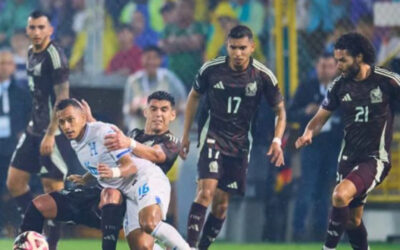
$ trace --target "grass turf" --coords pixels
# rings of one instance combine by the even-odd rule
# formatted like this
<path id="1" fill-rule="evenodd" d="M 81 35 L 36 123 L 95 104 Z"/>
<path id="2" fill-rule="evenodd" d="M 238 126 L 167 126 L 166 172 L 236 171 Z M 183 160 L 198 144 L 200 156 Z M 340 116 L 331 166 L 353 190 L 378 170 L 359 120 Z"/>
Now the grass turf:
<path id="1" fill-rule="evenodd" d="M 217 242 L 210 247 L 210 250 L 321 250 L 321 243 L 299 244 L 288 244 L 284 243 L 270 244 L 235 244 L 229 243 Z M 94 239 L 67 239 L 60 241 L 58 249 L 61 250 L 81 250 L 87 249 L 94 250 L 101 249 L 101 241 Z M 371 250 L 400 250 L 400 244 L 376 243 L 370 243 Z M 7 250 L 12 249 L 12 239 L 0 239 L 0 250 Z M 127 243 L 124 241 L 119 241 L 117 249 L 120 250 L 129 250 Z M 351 247 L 347 243 L 343 243 L 339 245 L 338 250 L 351 250 Z"/>

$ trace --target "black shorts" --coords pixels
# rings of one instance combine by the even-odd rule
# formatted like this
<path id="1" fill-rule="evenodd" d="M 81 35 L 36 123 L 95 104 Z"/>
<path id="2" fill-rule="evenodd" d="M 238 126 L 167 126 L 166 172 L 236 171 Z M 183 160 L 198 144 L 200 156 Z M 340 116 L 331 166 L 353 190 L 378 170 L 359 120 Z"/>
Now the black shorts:
<path id="1" fill-rule="evenodd" d="M 43 136 L 39 136 L 33 135 L 26 131 L 21 137 L 11 159 L 11 166 L 27 172 L 31 174 L 40 174 L 41 177 L 49 178 L 58 180 L 62 180 L 67 176 L 68 170 L 68 164 L 76 155 L 72 148 L 68 139 L 62 134 L 55 136 L 55 146 L 51 155 L 49 156 L 44 156 L 40 155 L 40 146 Z"/>
<path id="2" fill-rule="evenodd" d="M 49 193 L 49 195 L 53 197 L 56 202 L 57 206 L 57 215 L 55 221 L 70 222 L 77 224 L 82 224 L 91 227 L 100 229 L 101 223 L 101 211 L 98 207 L 100 199 L 102 188 L 98 186 L 87 187 L 85 186 L 81 186 L 68 190 L 66 189 L 59 191 Z"/>
<path id="3" fill-rule="evenodd" d="M 198 164 L 198 175 L 199 179 L 205 179 L 209 178 L 218 180 L 218 188 L 222 190 L 231 194 L 237 194 L 243 196 L 245 194 L 247 173 L 248 165 L 248 158 L 247 154 L 242 156 L 238 157 L 229 156 L 221 154 L 218 150 L 215 149 L 215 144 L 206 143 L 201 150 L 199 159 Z"/>
<path id="4" fill-rule="evenodd" d="M 345 179 L 349 180 L 356 186 L 357 192 L 356 196 L 348 206 L 352 208 L 363 206 L 366 202 L 368 193 L 371 191 L 383 181 L 389 172 L 391 166 L 390 164 L 374 158 L 369 159 L 358 163 L 349 163 L 345 161 L 341 161 L 339 164 L 339 170 L 337 174 L 337 181 L 338 183 Z"/>

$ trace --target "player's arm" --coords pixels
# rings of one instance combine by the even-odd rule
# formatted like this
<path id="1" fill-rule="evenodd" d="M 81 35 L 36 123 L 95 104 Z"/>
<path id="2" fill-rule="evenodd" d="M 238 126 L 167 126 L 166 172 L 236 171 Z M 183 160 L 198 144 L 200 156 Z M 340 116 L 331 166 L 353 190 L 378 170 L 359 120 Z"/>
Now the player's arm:
<path id="1" fill-rule="evenodd" d="M 83 175 L 84 176 L 80 175 L 76 175 L 76 174 L 68 176 L 67 179 L 67 180 L 72 182 L 78 185 L 85 185 L 91 181 L 96 179 L 93 175 L 88 172 Z"/>
<path id="2" fill-rule="evenodd" d="M 189 138 L 189 134 L 195 115 L 197 111 L 199 102 L 201 95 L 201 93 L 197 92 L 193 87 L 189 94 L 186 106 L 185 114 L 184 127 L 183 135 L 182 140 L 182 147 L 180 152 L 180 156 L 185 160 L 189 151 L 189 147 L 190 143 Z"/>
<path id="3" fill-rule="evenodd" d="M 137 172 L 137 168 L 135 164 L 133 162 L 129 154 L 124 154 L 118 161 L 119 166 L 117 167 L 111 168 L 106 164 L 100 163 L 98 166 L 98 172 L 100 177 L 103 178 L 117 178 L 121 177 L 125 178 L 136 174 Z"/>
<path id="4" fill-rule="evenodd" d="M 125 148 L 130 148 L 135 155 L 141 158 L 146 159 L 154 163 L 163 163 L 167 160 L 167 156 L 161 146 L 157 144 L 151 147 L 138 142 L 130 137 L 124 135 L 120 129 L 115 126 L 112 126 L 112 129 L 116 132 L 105 135 L 105 141 L 104 145 L 106 146 L 108 150 L 112 151 L 113 150 L 117 150 Z"/>
<path id="5" fill-rule="evenodd" d="M 46 131 L 46 133 L 41 143 L 40 152 L 43 155 L 48 155 L 52 153 L 55 141 L 55 131 L 56 133 L 58 127 L 57 118 L 55 114 L 55 108 L 57 103 L 64 99 L 67 99 L 69 96 L 69 83 L 67 80 L 66 82 L 59 84 L 54 85 L 54 90 L 56 98 L 56 101 L 50 117 L 50 122 Z"/>
<path id="6" fill-rule="evenodd" d="M 312 137 L 318 134 L 322 128 L 323 126 L 330 117 L 332 113 L 332 112 L 327 110 L 323 108 L 320 108 L 313 118 L 310 121 L 307 125 L 304 132 L 302 136 L 297 139 L 295 143 L 296 148 L 300 148 L 304 146 L 306 146 L 312 143 Z"/>
<path id="7" fill-rule="evenodd" d="M 274 165 L 278 167 L 284 164 L 284 160 L 283 153 L 281 146 L 281 140 L 286 127 L 286 115 L 285 106 L 283 101 L 281 101 L 274 107 L 275 117 L 275 125 L 274 138 L 267 154 L 267 155 L 271 156 L 271 161 Z"/>

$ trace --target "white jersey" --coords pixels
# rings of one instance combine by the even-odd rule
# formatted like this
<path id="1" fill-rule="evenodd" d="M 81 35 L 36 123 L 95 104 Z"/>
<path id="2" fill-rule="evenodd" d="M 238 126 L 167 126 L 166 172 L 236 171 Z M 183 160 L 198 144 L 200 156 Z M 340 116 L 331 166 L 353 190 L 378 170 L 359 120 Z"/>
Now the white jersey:
<path id="1" fill-rule="evenodd" d="M 111 168 L 118 167 L 118 162 L 121 157 L 131 153 L 129 148 L 113 151 L 109 151 L 104 145 L 104 137 L 108 134 L 115 133 L 112 129 L 110 124 L 99 122 L 86 123 L 87 124 L 83 138 L 79 142 L 74 140 L 71 141 L 72 148 L 74 149 L 82 166 L 87 170 L 95 177 L 96 177 L 100 185 L 104 187 L 118 188 L 125 193 L 130 190 L 136 177 L 132 176 L 125 178 L 121 177 L 117 178 L 100 178 L 97 169 L 99 163 L 107 164 Z"/>

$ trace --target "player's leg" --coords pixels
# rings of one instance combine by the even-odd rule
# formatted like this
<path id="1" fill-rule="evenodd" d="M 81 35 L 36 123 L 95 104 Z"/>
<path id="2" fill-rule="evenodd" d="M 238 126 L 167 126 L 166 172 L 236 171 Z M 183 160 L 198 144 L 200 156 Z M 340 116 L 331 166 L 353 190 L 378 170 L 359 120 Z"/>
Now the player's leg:
<path id="1" fill-rule="evenodd" d="M 139 211 L 139 222 L 141 227 L 143 231 L 151 235 L 158 240 L 168 247 L 173 249 L 184 250 L 189 250 L 190 248 L 188 244 L 179 233 L 176 229 L 167 223 L 162 221 L 163 216 L 162 207 L 158 204 L 154 204 L 145 207 Z"/>
<path id="2" fill-rule="evenodd" d="M 350 209 L 350 219 L 348 222 L 346 226 L 346 232 L 348 236 L 350 244 L 354 250 L 368 250 L 367 232 L 362 220 L 362 218 L 364 207 L 363 205 L 353 208 Z"/>
<path id="3" fill-rule="evenodd" d="M 221 230 L 226 217 L 230 197 L 229 193 L 217 188 L 212 203 L 212 208 L 210 213 L 208 214 L 206 222 L 204 225 L 202 236 L 199 243 L 199 250 L 207 249 L 216 238 Z"/>
<path id="4" fill-rule="evenodd" d="M 215 193 L 218 183 L 218 181 L 223 172 L 222 165 L 222 155 L 214 149 L 215 143 L 206 143 L 201 150 L 198 162 L 198 173 L 199 179 L 197 185 L 197 189 L 195 199 L 191 206 L 188 217 L 187 232 L 187 241 L 191 247 L 196 247 L 203 227 L 207 208 L 211 203 Z"/>
<path id="5" fill-rule="evenodd" d="M 101 198 L 99 206 L 101 210 L 101 228 L 103 236 L 102 239 L 102 250 L 111 250 L 116 249 L 116 246 L 118 238 L 126 208 L 121 192 L 119 190 L 110 188 L 104 188 L 101 193 Z"/>
<path id="6" fill-rule="evenodd" d="M 149 234 L 145 232 L 140 228 L 139 228 L 132 231 L 128 234 L 126 238 L 127 238 L 128 244 L 131 250 L 152 250 L 154 246 L 154 238 Z"/>

